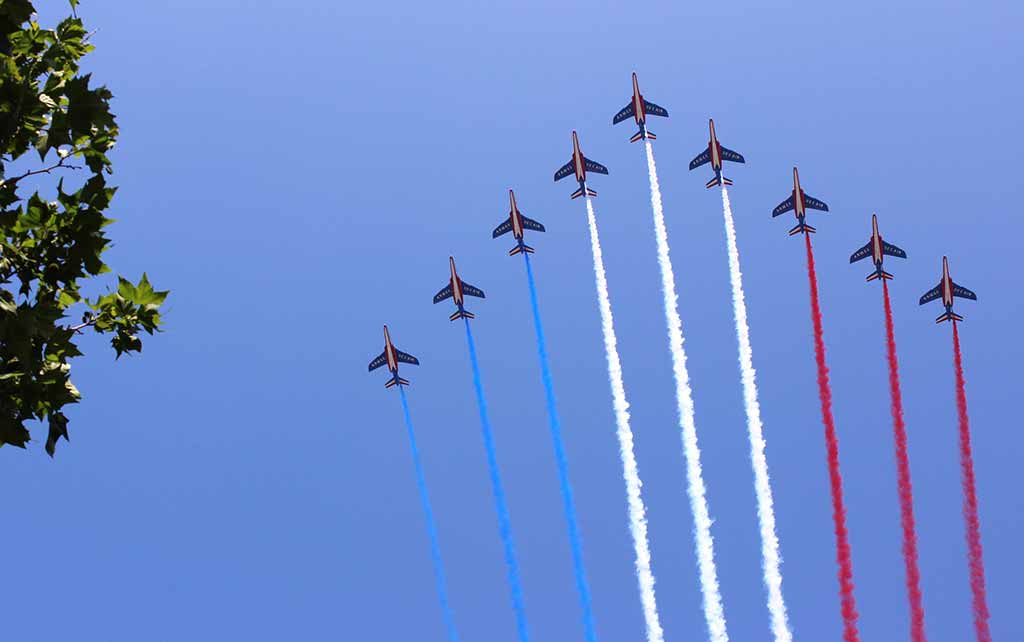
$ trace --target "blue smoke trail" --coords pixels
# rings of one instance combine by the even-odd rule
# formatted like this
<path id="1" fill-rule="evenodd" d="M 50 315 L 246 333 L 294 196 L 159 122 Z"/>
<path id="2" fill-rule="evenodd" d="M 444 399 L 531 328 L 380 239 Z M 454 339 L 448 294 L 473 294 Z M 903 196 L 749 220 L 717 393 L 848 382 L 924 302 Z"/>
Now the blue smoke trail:
<path id="1" fill-rule="evenodd" d="M 448 600 L 446 582 L 435 523 L 427 489 L 408 404 L 403 386 L 398 386 L 416 474 L 417 484 L 425 517 L 426 525 L 430 542 L 431 554 L 437 590 L 444 620 L 450 642 L 458 642 L 458 637 Z"/>
<path id="2" fill-rule="evenodd" d="M 545 338 L 540 316 L 538 300 L 529 254 L 522 252 L 525 262 L 539 357 L 541 365 L 543 383 L 545 390 L 550 429 L 554 448 L 565 515 L 568 525 L 568 531 L 574 566 L 575 576 L 582 611 L 585 635 L 587 642 L 596 642 L 596 635 L 591 604 L 591 599 L 583 562 L 582 547 L 577 525 L 575 507 L 568 474 L 568 465 L 562 441 L 560 421 L 557 412 L 554 390 L 549 364 Z"/>
<path id="3" fill-rule="evenodd" d="M 503 542 L 512 602 L 517 624 L 518 635 L 521 642 L 529 642 L 525 610 L 523 602 L 519 571 L 512 538 L 510 521 L 506 504 L 504 491 L 499 474 L 491 430 L 476 351 L 475 344 L 468 319 L 465 319 L 466 336 L 473 375 L 473 379 L 477 400 L 482 432 L 488 463 L 501 536 Z"/>

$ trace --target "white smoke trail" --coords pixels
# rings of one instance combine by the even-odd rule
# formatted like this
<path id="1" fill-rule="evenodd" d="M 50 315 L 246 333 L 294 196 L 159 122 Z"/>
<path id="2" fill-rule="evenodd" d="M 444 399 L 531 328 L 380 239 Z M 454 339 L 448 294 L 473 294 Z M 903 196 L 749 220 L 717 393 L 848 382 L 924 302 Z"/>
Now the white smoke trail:
<path id="1" fill-rule="evenodd" d="M 676 388 L 676 393 L 687 471 L 689 501 L 694 521 L 696 548 L 705 619 L 712 642 L 728 642 L 728 637 L 714 559 L 713 540 L 711 534 L 711 521 L 705 495 L 694 416 L 694 410 L 683 344 L 682 324 L 677 309 L 677 298 L 655 162 L 650 141 L 645 141 L 659 265 L 661 274 L 665 313 Z"/>
<path id="2" fill-rule="evenodd" d="M 791 642 L 792 636 L 787 619 L 787 613 L 781 586 L 779 542 L 776 533 L 773 499 L 765 453 L 766 444 L 763 433 L 754 368 L 752 364 L 752 354 L 735 228 L 727 189 L 722 186 L 723 213 L 728 246 L 728 255 L 736 331 L 739 347 L 739 360 L 755 484 L 762 549 L 763 578 L 768 594 L 768 608 L 775 642 Z"/>
<path id="3" fill-rule="evenodd" d="M 629 415 L 615 333 L 602 254 L 594 211 L 590 198 L 585 198 L 586 202 L 597 292 L 611 388 L 624 478 L 626 483 L 629 519 L 635 554 L 635 564 L 645 621 L 648 642 L 663 642 L 663 632 L 660 624 L 654 589 L 655 580 L 652 571 L 644 504 L 641 494 L 642 483 L 639 476 L 634 451 L 633 436 L 629 423 Z"/>

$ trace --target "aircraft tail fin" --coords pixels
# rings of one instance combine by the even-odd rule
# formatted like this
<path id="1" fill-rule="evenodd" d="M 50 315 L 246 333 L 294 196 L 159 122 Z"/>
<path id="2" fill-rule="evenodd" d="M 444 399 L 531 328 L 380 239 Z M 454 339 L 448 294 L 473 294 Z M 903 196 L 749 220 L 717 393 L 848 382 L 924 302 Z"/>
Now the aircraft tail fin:
<path id="1" fill-rule="evenodd" d="M 571 199 L 575 199 L 585 195 L 588 197 L 597 197 L 597 192 L 589 188 L 582 187 L 571 195 Z"/>
<path id="2" fill-rule="evenodd" d="M 889 280 L 893 279 L 893 275 L 883 270 L 873 272 L 866 277 L 866 281 L 869 282 L 880 278 L 884 280 Z"/>
<path id="3" fill-rule="evenodd" d="M 631 137 L 630 142 L 636 142 L 640 140 L 645 139 L 656 140 L 657 136 L 655 134 L 644 128 L 641 128 L 638 132 Z"/>
<path id="4" fill-rule="evenodd" d="M 941 323 L 946 321 L 963 322 L 963 317 L 951 311 L 949 311 L 941 315 L 936 319 L 935 323 Z"/>
<path id="5" fill-rule="evenodd" d="M 730 186 L 733 185 L 733 181 L 723 176 L 716 176 L 706 183 L 706 188 L 710 189 L 711 188 L 720 185 Z"/>
<path id="6" fill-rule="evenodd" d="M 509 251 L 509 256 L 514 256 L 521 253 L 526 253 L 531 254 L 535 252 L 534 248 L 524 244 L 520 244 L 510 250 Z"/>
<path id="7" fill-rule="evenodd" d="M 450 321 L 454 321 L 461 318 L 470 319 L 474 319 L 475 315 L 469 311 L 463 310 L 458 310 L 450 316 Z"/>
<path id="8" fill-rule="evenodd" d="M 390 388 L 396 385 L 408 385 L 411 383 L 409 381 L 401 377 L 396 374 L 392 379 L 388 380 L 385 384 L 385 388 Z"/>
<path id="9" fill-rule="evenodd" d="M 801 232 L 808 233 L 815 233 L 817 229 L 803 222 L 800 222 L 794 227 L 789 231 L 789 235 L 792 236 Z"/>

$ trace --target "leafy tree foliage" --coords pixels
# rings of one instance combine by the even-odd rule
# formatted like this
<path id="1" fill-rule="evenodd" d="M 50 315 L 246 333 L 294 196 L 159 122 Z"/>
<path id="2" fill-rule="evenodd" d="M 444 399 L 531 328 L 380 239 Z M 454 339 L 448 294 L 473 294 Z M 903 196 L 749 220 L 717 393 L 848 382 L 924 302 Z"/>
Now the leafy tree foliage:
<path id="1" fill-rule="evenodd" d="M 112 170 L 108 155 L 118 136 L 118 128 L 110 107 L 111 93 L 105 86 L 94 86 L 90 74 L 80 73 L 80 60 L 93 49 L 83 23 L 75 14 L 77 0 L 70 0 L 71 15 L 52 29 L 44 29 L 36 22 L 35 9 L 29 0 L 0 0 L 0 443 L 23 447 L 31 438 L 26 422 L 48 421 L 47 451 L 52 457 L 59 437 L 68 438 L 68 419 L 63 409 L 82 398 L 71 380 L 70 360 L 83 354 L 75 341 L 85 332 L 109 335 L 116 356 L 142 350 L 141 333 L 153 334 L 160 327 L 160 307 L 169 293 L 155 290 L 144 273 L 137 284 L 119 276 L 116 290 L 91 300 L 81 294 L 82 286 L 109 270 L 102 258 L 110 243 L 104 232 L 113 221 L 105 216 L 115 191 L 105 180 Z M 37 188 L 28 196 L 29 187 L 44 187 L 55 200 L 46 200 Z M 71 314 L 81 315 L 81 322 L 68 322 Z"/>

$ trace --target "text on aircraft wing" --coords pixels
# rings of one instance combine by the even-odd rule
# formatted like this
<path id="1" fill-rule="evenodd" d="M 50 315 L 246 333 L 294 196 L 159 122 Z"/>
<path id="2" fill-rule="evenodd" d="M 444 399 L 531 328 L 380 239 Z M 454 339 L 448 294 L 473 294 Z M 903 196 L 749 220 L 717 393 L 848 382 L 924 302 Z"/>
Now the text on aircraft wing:
<path id="1" fill-rule="evenodd" d="M 829 211 L 827 204 L 820 200 L 810 196 L 804 193 L 804 204 L 806 208 L 827 212 Z"/>
<path id="2" fill-rule="evenodd" d="M 957 297 L 973 300 L 977 300 L 977 296 L 974 292 L 955 283 L 953 283 L 953 295 Z"/>
<path id="3" fill-rule="evenodd" d="M 942 296 L 941 291 L 941 283 L 932 289 L 928 291 L 921 297 L 919 301 L 919 305 L 924 304 L 931 301 L 939 298 Z"/>
<path id="4" fill-rule="evenodd" d="M 574 164 L 573 160 L 571 160 L 564 165 L 555 173 L 554 178 L 555 181 L 561 180 L 561 179 L 574 174 Z"/>
<path id="5" fill-rule="evenodd" d="M 492 238 L 497 238 L 502 235 L 508 232 L 512 229 L 511 217 L 503 222 L 494 230 L 492 234 Z"/>
<path id="6" fill-rule="evenodd" d="M 584 162 L 586 170 L 591 172 L 603 174 L 608 175 L 608 169 L 601 164 L 586 158 L 584 158 Z"/>
<path id="7" fill-rule="evenodd" d="M 872 254 L 872 243 L 869 241 L 866 245 L 859 249 L 851 255 L 850 260 L 850 264 L 868 257 Z"/>
<path id="8" fill-rule="evenodd" d="M 522 225 L 524 228 L 539 232 L 546 232 L 545 227 L 540 223 L 521 215 Z"/>
<path id="9" fill-rule="evenodd" d="M 706 148 L 692 160 L 689 165 L 689 169 L 692 170 L 710 161 L 710 148 Z"/>
<path id="10" fill-rule="evenodd" d="M 790 211 L 794 209 L 794 199 L 792 195 L 781 203 L 773 210 L 772 215 L 774 218 L 786 212 Z"/>
<path id="11" fill-rule="evenodd" d="M 721 155 L 723 159 L 728 161 L 740 163 L 745 163 L 744 157 L 740 154 L 732 150 L 728 149 L 724 147 L 721 147 Z"/>
<path id="12" fill-rule="evenodd" d="M 446 286 L 435 295 L 433 299 L 433 303 L 438 303 L 452 296 L 453 293 L 452 288 L 450 283 Z"/>
<path id="13" fill-rule="evenodd" d="M 907 258 L 905 251 L 898 247 L 883 241 L 882 244 L 882 248 L 883 254 L 900 258 Z"/>
<path id="14" fill-rule="evenodd" d="M 644 100 L 644 108 L 646 113 L 662 117 L 668 117 L 668 112 L 662 107 L 646 100 Z"/>
<path id="15" fill-rule="evenodd" d="M 460 280 L 464 295 L 472 296 L 480 298 L 485 298 L 485 295 L 483 291 L 476 287 L 466 283 Z"/>
<path id="16" fill-rule="evenodd" d="M 368 371 L 372 371 L 384 365 L 387 360 L 385 351 L 370 362 L 368 367 Z"/>
<path id="17" fill-rule="evenodd" d="M 634 117 L 634 107 L 632 99 L 629 104 L 617 113 L 613 118 L 613 124 L 616 124 L 630 118 Z"/>
<path id="18" fill-rule="evenodd" d="M 414 365 L 419 365 L 418 359 L 413 356 L 396 349 L 395 348 L 395 353 L 396 359 L 400 362 L 409 364 Z"/>

